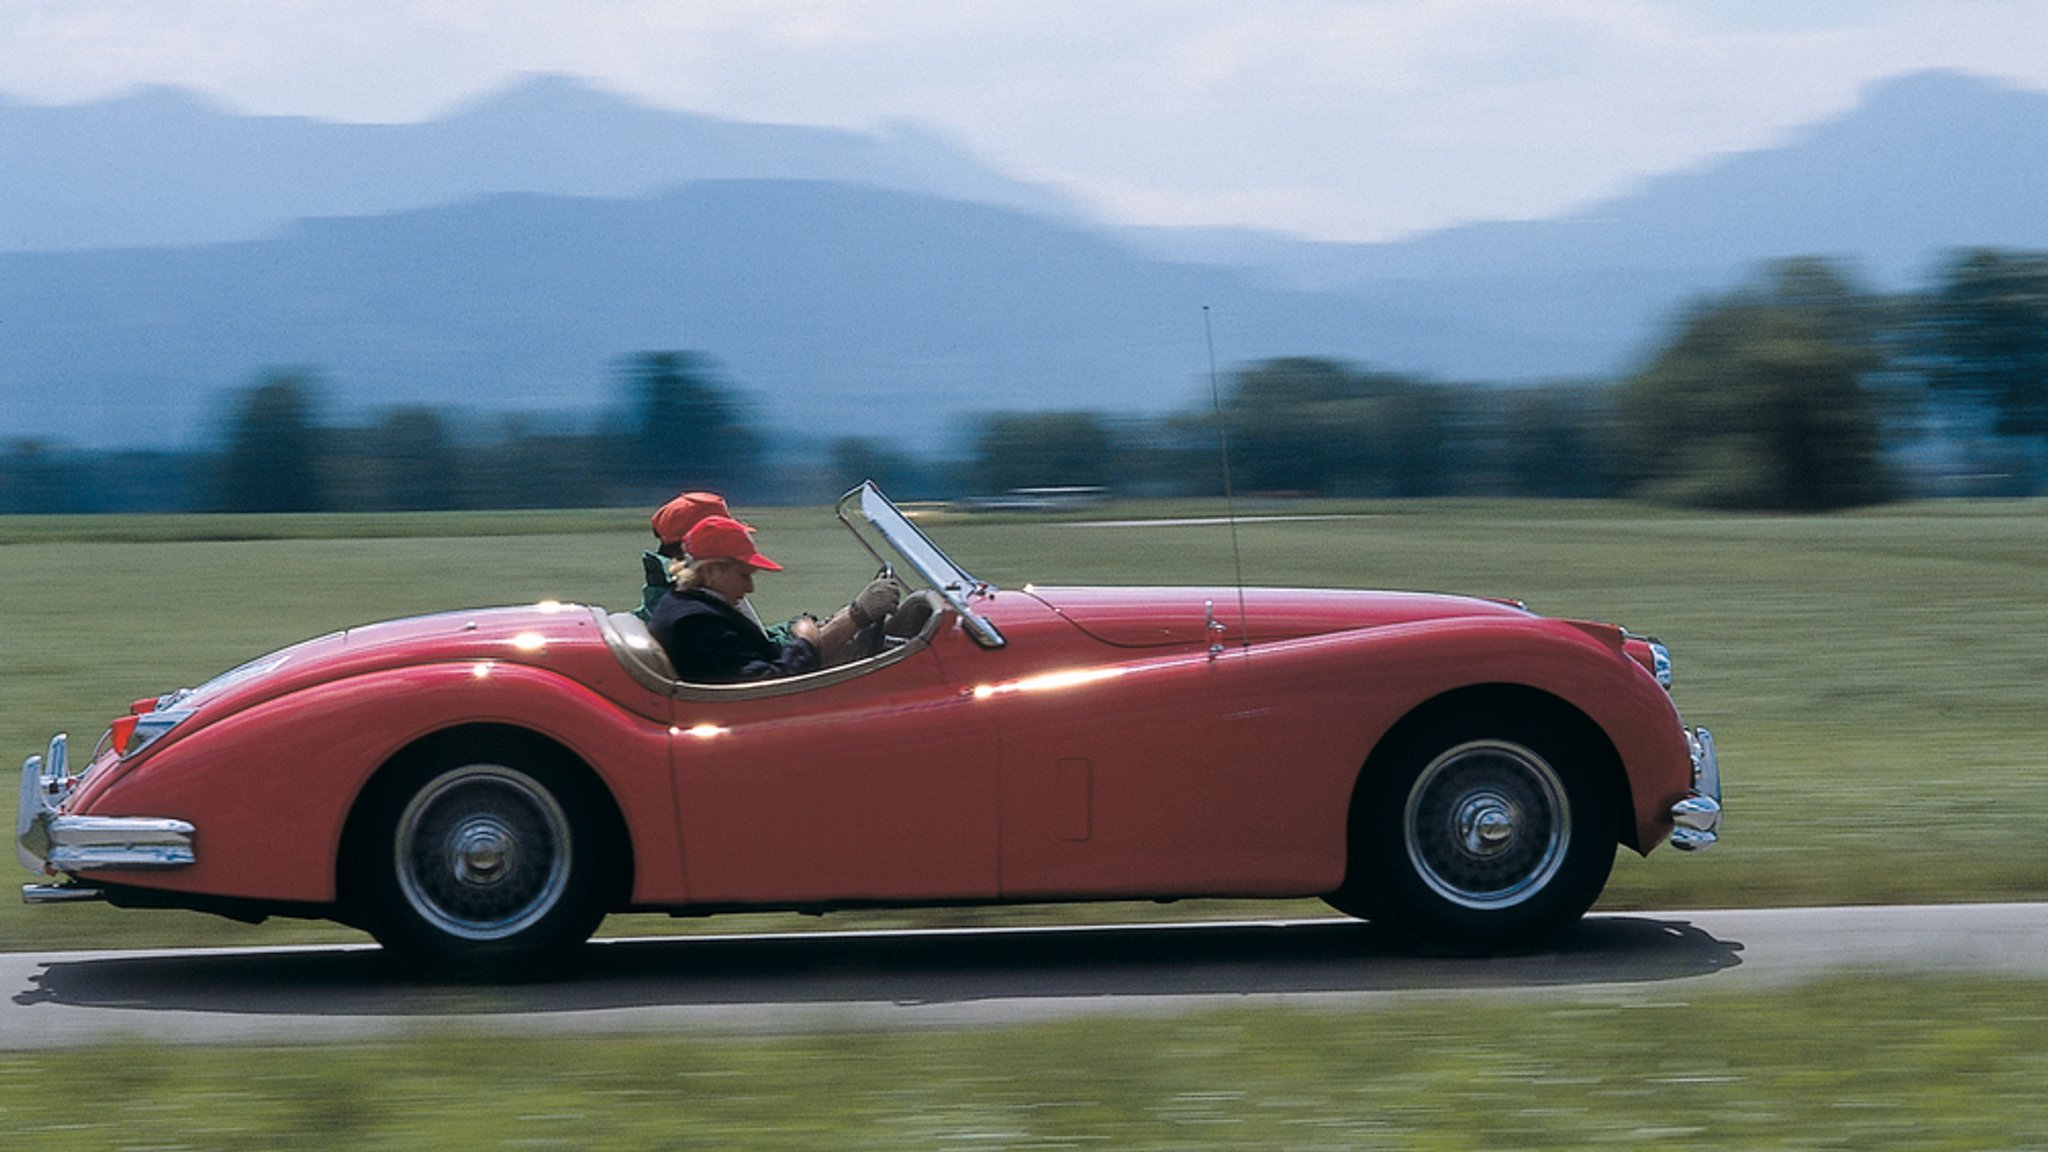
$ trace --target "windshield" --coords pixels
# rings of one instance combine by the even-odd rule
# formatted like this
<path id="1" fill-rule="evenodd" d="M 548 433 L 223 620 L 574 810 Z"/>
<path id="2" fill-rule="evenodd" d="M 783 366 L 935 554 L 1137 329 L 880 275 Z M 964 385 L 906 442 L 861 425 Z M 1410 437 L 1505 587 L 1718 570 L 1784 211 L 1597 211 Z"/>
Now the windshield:
<path id="1" fill-rule="evenodd" d="M 968 599 L 994 591 L 988 583 L 977 580 L 952 561 L 870 481 L 866 482 L 844 495 L 838 505 L 838 515 L 878 562 L 893 569 L 898 566 L 889 553 L 932 586 L 962 618 L 966 627 L 977 642 L 988 648 L 1001 648 L 1005 641 L 994 625 L 970 609 Z"/>
<path id="2" fill-rule="evenodd" d="M 335 633 L 286 647 L 250 661 L 220 674 L 194 688 L 181 688 L 159 698 L 155 707 L 159 711 L 196 708 L 202 702 L 240 684 L 272 673 L 304 648 L 331 639 Z"/>

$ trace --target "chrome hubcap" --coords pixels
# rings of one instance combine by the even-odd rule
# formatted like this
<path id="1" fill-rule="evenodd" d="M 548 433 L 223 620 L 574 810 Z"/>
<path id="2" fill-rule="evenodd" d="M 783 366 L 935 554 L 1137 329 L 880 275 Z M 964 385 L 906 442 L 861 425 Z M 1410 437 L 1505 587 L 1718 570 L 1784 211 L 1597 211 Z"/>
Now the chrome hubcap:
<path id="1" fill-rule="evenodd" d="M 464 940 L 485 941 L 511 937 L 541 920 L 558 906 L 568 886 L 572 846 L 568 816 L 546 787 L 521 771 L 501 765 L 478 764 L 450 770 L 423 787 L 401 813 L 394 835 L 394 861 L 402 894 L 413 911 L 436 930 Z"/>
<path id="2" fill-rule="evenodd" d="M 1487 795 L 1473 798 L 1462 807 L 1457 818 L 1458 834 L 1466 851 L 1475 856 L 1495 855 L 1507 848 L 1515 833 L 1516 814 L 1510 802 L 1498 796 Z"/>
<path id="3" fill-rule="evenodd" d="M 1561 869 L 1570 847 L 1571 813 L 1562 779 L 1551 765 L 1530 748 L 1506 740 L 1482 740 L 1460 745 L 1438 756 L 1418 776 L 1407 799 L 1403 828 L 1408 857 L 1421 881 L 1442 898 L 1462 907 L 1484 910 L 1512 907 L 1540 893 Z"/>
<path id="4" fill-rule="evenodd" d="M 458 832 L 454 849 L 455 881 L 470 885 L 488 885 L 502 881 L 512 865 L 518 849 L 510 831 L 496 820 L 475 820 Z"/>

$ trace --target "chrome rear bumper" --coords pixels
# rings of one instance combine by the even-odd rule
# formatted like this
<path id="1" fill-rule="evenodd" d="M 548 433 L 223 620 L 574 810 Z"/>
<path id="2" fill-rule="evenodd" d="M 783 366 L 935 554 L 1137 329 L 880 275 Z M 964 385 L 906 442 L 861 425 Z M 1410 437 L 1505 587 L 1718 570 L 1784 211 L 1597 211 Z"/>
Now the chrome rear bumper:
<path id="1" fill-rule="evenodd" d="M 1671 841 L 1675 848 L 1688 851 L 1702 850 L 1716 844 L 1722 814 L 1720 774 L 1714 738 L 1708 729 L 1703 727 L 1686 731 L 1692 763 L 1692 789 L 1672 807 L 1669 812 L 1674 825 Z"/>
<path id="2" fill-rule="evenodd" d="M 182 820 L 150 817 L 116 817 L 61 814 L 60 808 L 76 783 L 68 773 L 67 736 L 58 733 L 44 756 L 31 756 L 24 762 L 15 848 L 23 865 L 40 876 L 102 868 L 147 869 L 183 867 L 194 863 L 194 825 Z"/>
<path id="3" fill-rule="evenodd" d="M 73 903 L 105 900 L 107 895 L 100 889 L 89 885 L 73 884 L 29 884 L 21 886 L 23 902 L 29 904 Z"/>

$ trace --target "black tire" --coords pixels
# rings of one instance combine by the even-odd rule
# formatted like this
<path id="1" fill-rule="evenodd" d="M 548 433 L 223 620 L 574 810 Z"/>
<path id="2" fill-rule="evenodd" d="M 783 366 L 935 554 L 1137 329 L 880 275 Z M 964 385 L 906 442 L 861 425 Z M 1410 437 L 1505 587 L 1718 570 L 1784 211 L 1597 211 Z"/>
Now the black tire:
<path id="1" fill-rule="evenodd" d="M 1507 952 L 1535 946 L 1581 918 L 1603 889 L 1617 849 L 1617 799 L 1611 766 L 1583 734 L 1551 730 L 1545 725 L 1502 720 L 1486 725 L 1433 724 L 1400 737 L 1369 764 L 1352 812 L 1349 873 L 1344 889 L 1330 899 L 1336 906 L 1437 946 Z"/>
<path id="2" fill-rule="evenodd" d="M 545 976 L 593 932 L 607 910 L 615 886 L 618 839 L 602 836 L 598 802 L 580 774 L 544 757 L 479 750 L 471 755 L 447 754 L 422 757 L 380 776 L 359 812 L 345 878 L 358 919 L 399 962 L 442 976 L 476 979 L 512 979 Z"/>

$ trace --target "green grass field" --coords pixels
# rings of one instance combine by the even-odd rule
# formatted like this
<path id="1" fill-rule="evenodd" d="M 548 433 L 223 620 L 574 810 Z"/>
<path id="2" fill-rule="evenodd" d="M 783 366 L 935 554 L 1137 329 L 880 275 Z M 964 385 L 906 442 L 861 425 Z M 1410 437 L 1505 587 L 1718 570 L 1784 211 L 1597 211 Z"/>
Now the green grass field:
<path id="1" fill-rule="evenodd" d="M 1414 1003 L 1344 1012 L 1246 1009 L 1163 1018 L 1106 1018 L 988 1031 L 837 1033 L 785 1038 L 524 1038 L 452 1032 L 378 1044 L 178 1049 L 143 1043 L 71 1052 L 0 1054 L 0 1112 L 12 1143 L 41 1152 L 119 1148 L 272 1149 L 490 1148 L 815 1150 L 1034 1149 L 1394 1149 L 1442 1152 L 1490 1149 L 2010 1149 L 2048 1147 L 2048 987 L 1969 979 L 1842 979 L 1768 993 L 1636 993 L 1571 1001 L 1499 997 L 1455 1007 Z"/>
<path id="2" fill-rule="evenodd" d="M 1918 504 L 1842 516 L 1789 518 L 1706 515 L 1611 503 L 1246 504 L 1244 515 L 1335 517 L 1242 522 L 1238 531 L 1247 583 L 1412 588 L 1517 597 L 1543 613 L 1610 620 L 1661 636 L 1674 649 L 1681 711 L 1719 736 L 1729 796 L 1723 845 L 1690 858 L 1668 850 L 1620 861 L 1602 906 L 1616 908 L 2047 899 L 2048 758 L 2041 715 L 2048 698 L 2048 505 L 2036 502 Z M 0 746 L 9 772 L 62 728 L 85 747 L 130 700 L 196 682 L 268 649 L 346 625 L 402 614 L 552 598 L 624 607 L 636 602 L 643 513 L 602 511 L 460 515 L 0 519 Z M 1214 525 L 1111 527 L 1024 517 L 935 516 L 927 529 L 963 566 L 996 583 L 1229 583 L 1234 570 L 1228 529 Z M 200 916 L 91 907 L 30 908 L 0 899 L 0 949 L 339 939 L 350 934 L 326 926 L 276 922 L 252 928 Z M 793 571 L 763 577 L 757 600 L 770 618 L 843 600 L 870 568 L 825 509 L 748 509 L 765 549 Z M 823 926 L 1233 914 L 1243 908 L 1131 906 L 830 916 Z M 1217 507 L 1114 507 L 1095 518 L 1199 516 Z M 672 930 L 671 920 L 615 917 L 608 932 Z M 710 928 L 728 931 L 750 919 L 713 919 Z M 1321 909 L 1309 904 L 1257 912 L 1296 914 Z M 767 916 L 777 928 L 810 922 Z"/>

